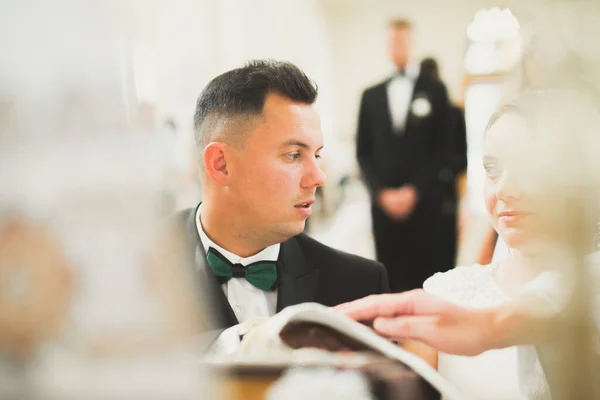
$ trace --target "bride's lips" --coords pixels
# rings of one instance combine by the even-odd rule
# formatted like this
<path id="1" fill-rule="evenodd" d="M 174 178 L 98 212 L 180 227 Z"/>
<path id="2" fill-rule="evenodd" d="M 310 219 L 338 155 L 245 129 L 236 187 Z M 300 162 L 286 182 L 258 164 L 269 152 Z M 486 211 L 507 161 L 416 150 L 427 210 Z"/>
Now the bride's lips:
<path id="1" fill-rule="evenodd" d="M 499 213 L 498 212 L 498 217 L 502 222 L 506 223 L 517 222 L 531 215 L 531 213 L 523 211 L 513 210 L 504 210 Z"/>

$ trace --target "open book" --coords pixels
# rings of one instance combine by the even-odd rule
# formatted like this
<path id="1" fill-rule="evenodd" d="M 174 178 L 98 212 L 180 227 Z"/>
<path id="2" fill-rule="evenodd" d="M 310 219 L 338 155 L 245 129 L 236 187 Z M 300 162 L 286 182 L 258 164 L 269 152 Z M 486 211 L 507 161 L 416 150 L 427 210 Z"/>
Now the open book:
<path id="1" fill-rule="evenodd" d="M 428 391 L 435 390 L 445 399 L 463 399 L 464 397 L 430 366 L 423 360 L 377 334 L 370 328 L 322 305 L 314 303 L 305 303 L 286 308 L 276 315 L 263 321 L 247 323 L 235 326 L 224 331 L 206 357 L 206 363 L 213 367 L 256 373 L 268 371 L 281 371 L 293 366 L 325 366 L 343 369 L 352 369 L 381 377 L 381 371 L 385 370 L 384 375 L 388 381 L 391 376 L 396 382 L 386 382 L 405 393 L 401 398 L 410 399 L 427 398 Z"/>

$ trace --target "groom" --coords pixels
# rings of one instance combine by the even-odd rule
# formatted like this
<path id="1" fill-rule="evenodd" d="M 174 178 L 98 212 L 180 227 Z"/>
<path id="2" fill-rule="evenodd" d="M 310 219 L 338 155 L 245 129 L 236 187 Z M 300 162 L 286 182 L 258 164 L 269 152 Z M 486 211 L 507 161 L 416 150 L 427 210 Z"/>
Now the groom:
<path id="1" fill-rule="evenodd" d="M 201 161 L 203 202 L 195 208 L 182 211 L 175 217 L 184 227 L 195 266 L 192 273 L 213 313 L 208 329 L 226 328 L 256 317 L 268 317 L 288 306 L 305 302 L 314 302 L 332 306 L 373 294 L 388 292 L 387 273 L 381 264 L 332 249 L 303 234 L 306 219 L 311 215 L 316 189 L 324 184 L 325 176 L 320 166 L 320 154 L 323 147 L 323 140 L 319 117 L 313 106 L 317 96 L 317 88 L 301 70 L 290 63 L 258 60 L 220 75 L 209 82 L 197 101 L 195 116 L 196 141 Z"/>

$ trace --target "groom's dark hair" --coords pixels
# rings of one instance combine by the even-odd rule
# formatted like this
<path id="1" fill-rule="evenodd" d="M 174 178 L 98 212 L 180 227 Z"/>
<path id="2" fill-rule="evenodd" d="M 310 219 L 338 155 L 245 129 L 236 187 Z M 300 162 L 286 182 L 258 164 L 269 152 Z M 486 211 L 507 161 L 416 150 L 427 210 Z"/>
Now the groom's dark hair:
<path id="1" fill-rule="evenodd" d="M 243 135 L 262 114 L 267 94 L 276 93 L 295 102 L 306 104 L 313 104 L 316 100 L 318 93 L 318 89 L 315 83 L 309 79 L 305 73 L 292 63 L 270 60 L 252 60 L 243 67 L 231 70 L 220 75 L 209 82 L 202 92 L 197 101 L 194 119 L 194 126 L 196 143 L 201 153 L 207 144 L 217 139 L 221 140 L 226 139 L 218 136 L 228 136 L 235 140 L 243 137 Z M 226 125 L 228 129 L 220 129 Z"/>

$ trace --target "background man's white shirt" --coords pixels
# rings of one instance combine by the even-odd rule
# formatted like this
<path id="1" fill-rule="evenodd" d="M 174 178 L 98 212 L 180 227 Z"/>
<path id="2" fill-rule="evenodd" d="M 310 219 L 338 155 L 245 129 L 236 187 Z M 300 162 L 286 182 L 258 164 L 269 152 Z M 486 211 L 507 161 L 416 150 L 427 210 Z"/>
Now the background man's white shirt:
<path id="1" fill-rule="evenodd" d="M 420 70 L 419 65 L 409 64 L 406 68 L 404 76 L 398 75 L 394 76 L 387 85 L 387 91 L 389 110 L 393 126 L 395 131 L 403 131 L 405 127 L 407 117 L 409 110 L 415 83 L 418 77 Z"/>

